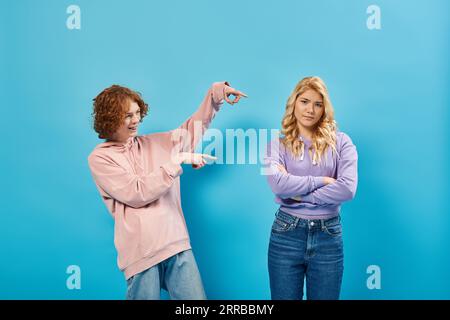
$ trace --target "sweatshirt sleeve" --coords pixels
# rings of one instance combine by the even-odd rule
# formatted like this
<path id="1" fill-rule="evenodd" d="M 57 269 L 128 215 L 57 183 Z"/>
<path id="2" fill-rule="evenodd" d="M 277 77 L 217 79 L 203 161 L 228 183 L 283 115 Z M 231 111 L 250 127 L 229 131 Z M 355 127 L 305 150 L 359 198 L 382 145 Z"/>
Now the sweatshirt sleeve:
<path id="1" fill-rule="evenodd" d="M 356 148 L 348 135 L 343 134 L 338 163 L 337 168 L 337 177 L 336 181 L 312 192 L 302 197 L 301 196 L 301 201 L 320 205 L 331 204 L 339 204 L 343 202 L 348 201 L 354 198 L 356 193 L 358 177 L 357 170 L 357 163 L 358 157 Z"/>
<path id="2" fill-rule="evenodd" d="M 171 131 L 171 138 L 174 145 L 178 145 L 180 152 L 193 152 L 197 144 L 217 112 L 219 111 L 224 99 L 224 89 L 230 84 L 227 82 L 215 82 L 208 91 L 202 102 L 196 112 L 192 115 L 176 129 Z"/>
<path id="3" fill-rule="evenodd" d="M 277 167 L 278 163 L 286 168 L 285 158 L 286 154 L 286 150 L 283 144 L 277 138 L 268 145 L 265 157 L 264 158 L 264 164 L 268 170 L 267 180 L 272 191 L 276 196 L 284 199 L 296 196 L 307 194 L 314 190 L 321 187 L 325 184 L 322 177 L 308 175 L 302 176 L 293 175 L 289 173 L 282 173 Z"/>
<path id="4" fill-rule="evenodd" d="M 170 189 L 176 177 L 182 174 L 182 169 L 180 165 L 169 162 L 161 166 L 157 169 L 151 172 L 139 175 L 129 172 L 124 168 L 115 163 L 114 161 L 100 155 L 91 155 L 88 159 L 90 170 L 97 185 L 112 198 L 129 206 L 135 208 L 143 207 L 158 199 Z"/>

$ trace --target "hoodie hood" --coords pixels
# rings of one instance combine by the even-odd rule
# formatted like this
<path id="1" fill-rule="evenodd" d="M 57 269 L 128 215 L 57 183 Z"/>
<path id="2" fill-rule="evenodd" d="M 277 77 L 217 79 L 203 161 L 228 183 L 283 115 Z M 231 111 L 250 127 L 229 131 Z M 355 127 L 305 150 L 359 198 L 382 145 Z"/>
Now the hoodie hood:
<path id="1" fill-rule="evenodd" d="M 121 152 L 125 152 L 131 150 L 131 149 L 136 142 L 136 137 L 129 137 L 126 142 L 108 141 L 101 143 L 95 147 L 97 148 L 95 149 L 106 148 L 112 148 L 117 150 Z"/>
<path id="2" fill-rule="evenodd" d="M 104 142 L 99 144 L 95 149 L 102 149 L 106 151 L 105 149 L 116 151 L 122 153 L 125 157 L 130 165 L 133 169 L 136 174 L 144 174 L 144 168 L 143 163 L 144 159 L 136 154 L 138 148 L 137 136 L 135 137 L 130 137 L 124 142 L 110 141 Z"/>

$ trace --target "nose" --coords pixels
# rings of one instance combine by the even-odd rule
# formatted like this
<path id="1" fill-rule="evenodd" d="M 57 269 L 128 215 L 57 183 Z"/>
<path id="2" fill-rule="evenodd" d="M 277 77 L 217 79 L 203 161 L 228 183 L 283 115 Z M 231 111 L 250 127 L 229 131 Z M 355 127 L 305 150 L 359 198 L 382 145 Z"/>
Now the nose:
<path id="1" fill-rule="evenodd" d="M 314 115 L 314 109 L 312 105 L 313 104 L 308 104 L 306 108 L 306 111 L 307 113 L 312 115 L 313 113 Z"/>
<path id="2" fill-rule="evenodd" d="M 137 124 L 140 120 L 140 115 L 137 115 L 132 118 L 132 122 L 133 124 Z"/>

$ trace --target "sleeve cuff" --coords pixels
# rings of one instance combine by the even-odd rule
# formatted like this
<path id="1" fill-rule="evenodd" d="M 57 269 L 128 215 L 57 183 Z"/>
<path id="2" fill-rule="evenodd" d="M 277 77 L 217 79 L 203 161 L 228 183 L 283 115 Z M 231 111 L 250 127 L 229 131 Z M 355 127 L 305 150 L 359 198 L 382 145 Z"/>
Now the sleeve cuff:
<path id="1" fill-rule="evenodd" d="M 314 199 L 312 194 L 310 193 L 301 197 L 301 202 L 303 202 L 314 203 Z"/>
<path id="2" fill-rule="evenodd" d="M 173 162 L 170 162 L 161 166 L 170 177 L 175 178 L 179 176 L 183 173 L 183 169 L 182 169 L 181 165 L 172 163 Z"/>
<path id="3" fill-rule="evenodd" d="M 325 184 L 323 177 L 314 177 L 313 179 L 315 187 L 314 190 L 322 187 L 326 185 Z"/>

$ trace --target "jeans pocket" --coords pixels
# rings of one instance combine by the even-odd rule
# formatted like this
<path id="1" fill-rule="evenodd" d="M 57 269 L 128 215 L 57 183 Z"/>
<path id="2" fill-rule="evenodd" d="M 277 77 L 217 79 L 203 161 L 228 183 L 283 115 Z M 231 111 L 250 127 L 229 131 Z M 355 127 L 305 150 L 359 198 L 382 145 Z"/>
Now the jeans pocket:
<path id="1" fill-rule="evenodd" d="M 292 223 L 289 223 L 283 220 L 278 217 L 276 217 L 273 223 L 272 227 L 272 231 L 279 232 L 285 232 L 291 229 L 292 225 Z"/>
<path id="2" fill-rule="evenodd" d="M 331 236 L 336 237 L 341 236 L 342 234 L 342 227 L 341 223 L 337 223 L 339 224 L 329 225 L 324 227 L 324 232 Z"/>
<path id="3" fill-rule="evenodd" d="M 126 299 L 133 299 L 133 286 L 135 275 L 126 280 L 127 284 L 127 288 Z"/>

